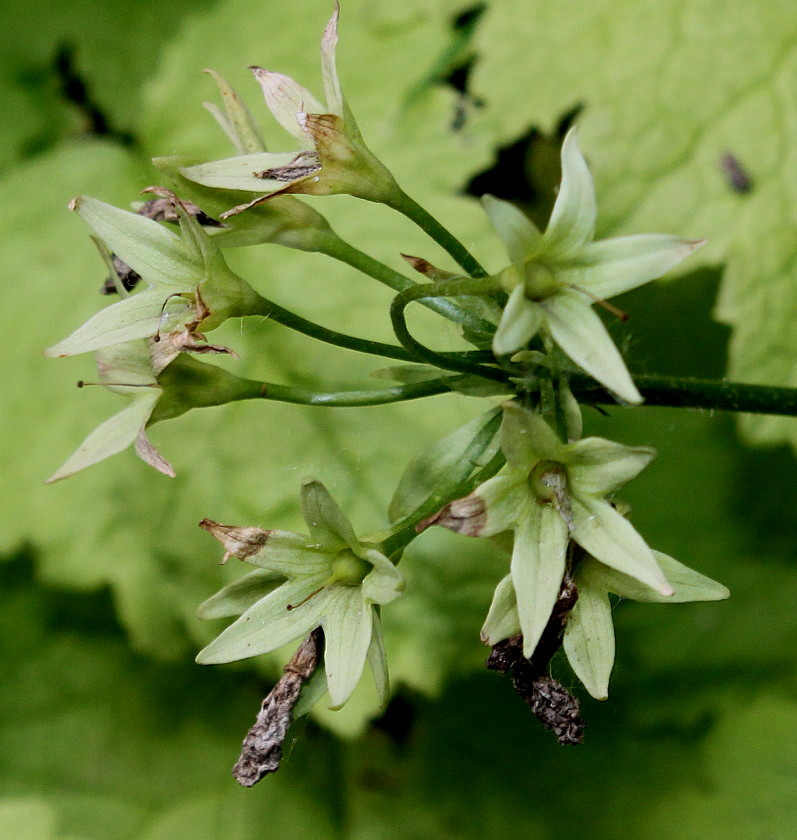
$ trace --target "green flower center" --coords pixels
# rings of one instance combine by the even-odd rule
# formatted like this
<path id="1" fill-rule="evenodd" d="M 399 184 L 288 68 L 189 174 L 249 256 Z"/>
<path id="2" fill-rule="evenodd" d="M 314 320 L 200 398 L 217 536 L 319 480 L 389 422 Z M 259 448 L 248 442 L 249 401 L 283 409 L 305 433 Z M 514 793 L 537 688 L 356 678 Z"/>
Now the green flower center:
<path id="1" fill-rule="evenodd" d="M 564 465 L 559 462 L 548 460 L 544 460 L 537 463 L 529 475 L 529 486 L 536 497 L 541 501 L 559 503 L 567 496 L 567 474 Z"/>
<path id="2" fill-rule="evenodd" d="M 524 273 L 525 295 L 527 299 L 538 302 L 548 298 L 561 288 L 561 284 L 557 281 L 553 272 L 545 264 L 532 260 L 524 264 Z"/>
<path id="3" fill-rule="evenodd" d="M 358 557 L 349 549 L 344 549 L 338 553 L 332 562 L 332 572 L 330 583 L 334 583 L 351 586 L 359 586 L 365 577 L 372 569 L 372 564 Z"/>

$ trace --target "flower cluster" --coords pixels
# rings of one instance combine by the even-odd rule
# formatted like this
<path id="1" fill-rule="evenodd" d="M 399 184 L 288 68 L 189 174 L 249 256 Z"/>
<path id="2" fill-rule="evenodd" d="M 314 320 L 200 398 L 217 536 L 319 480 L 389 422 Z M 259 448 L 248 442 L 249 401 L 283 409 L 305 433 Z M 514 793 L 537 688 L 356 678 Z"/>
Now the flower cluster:
<path id="1" fill-rule="evenodd" d="M 565 578 L 574 577 L 579 597 L 568 623 L 563 642 L 573 668 L 593 696 L 605 698 L 614 652 L 607 592 L 643 601 L 715 600 L 729 596 L 725 588 L 651 548 L 608 498 L 645 468 L 656 453 L 650 448 L 625 446 L 596 436 L 564 444 L 539 414 L 513 401 L 505 404 L 500 443 L 506 459 L 506 471 L 483 483 L 467 496 L 452 501 L 420 524 L 420 530 L 435 524 L 470 537 L 493 537 L 512 530 L 513 540 L 510 574 L 499 583 L 481 637 L 491 646 L 519 632 L 523 635 L 523 654 L 530 659 L 549 622 Z M 574 567 L 567 568 L 568 547 L 574 541 L 590 558 Z"/>
<path id="2" fill-rule="evenodd" d="M 259 568 L 213 596 L 200 607 L 200 616 L 207 618 L 241 615 L 196 657 L 200 665 L 229 662 L 270 652 L 320 626 L 324 629 L 326 678 L 332 708 L 340 708 L 350 696 L 360 678 L 367 659 L 373 671 L 380 696 L 385 700 L 389 688 L 378 606 L 392 602 L 403 592 L 404 580 L 396 568 L 374 544 L 358 539 L 350 523 L 321 483 L 307 480 L 302 487 L 302 505 L 310 536 L 281 531 L 233 527 L 206 520 L 200 524 L 223 544 L 228 556 L 234 556 Z"/>
<path id="3" fill-rule="evenodd" d="M 226 120 L 220 120 L 222 126 L 245 154 L 222 160 L 181 168 L 181 174 L 187 179 L 208 187 L 256 192 L 258 196 L 223 213 L 221 218 L 228 218 L 262 204 L 273 197 L 290 194 L 325 195 L 348 194 L 371 201 L 385 202 L 399 189 L 391 173 L 368 149 L 341 89 L 336 63 L 339 11 L 338 4 L 323 34 L 321 45 L 321 65 L 326 104 L 320 103 L 311 92 L 287 76 L 254 65 L 251 69 L 262 90 L 265 102 L 274 117 L 300 147 L 287 153 L 251 152 L 257 142 L 251 131 L 241 136 Z"/>
<path id="4" fill-rule="evenodd" d="M 562 184 L 544 234 L 517 207 L 492 196 L 483 197 L 484 210 L 508 253 L 510 264 L 492 275 L 439 223 L 401 191 L 389 171 L 367 148 L 340 87 L 336 66 L 339 12 L 337 5 L 320 42 L 325 102 L 285 75 L 252 67 L 268 107 L 298 147 L 284 153 L 268 153 L 248 110 L 222 77 L 213 72 L 227 109 L 210 108 L 240 154 L 211 163 L 161 157 L 155 163 L 196 206 L 161 188 L 148 188 L 169 205 L 165 220 L 177 220 L 180 230 L 83 196 L 70 205 L 91 227 L 120 298 L 45 352 L 54 357 L 96 352 L 100 384 L 132 401 L 126 408 L 99 426 L 49 480 L 62 479 L 131 445 L 142 459 L 167 476 L 175 471 L 146 437 L 148 427 L 195 408 L 257 397 L 318 406 L 375 404 L 456 391 L 471 398 L 510 398 L 436 443 L 406 469 L 387 513 L 392 527 L 377 537 L 361 538 L 322 484 L 305 480 L 300 499 L 309 534 L 225 525 L 206 519 L 200 524 L 233 556 L 256 568 L 201 604 L 202 618 L 236 617 L 196 658 L 202 664 L 226 663 L 268 653 L 310 633 L 313 650 L 323 634 L 325 688 L 335 710 L 348 701 L 368 662 L 383 701 L 390 693 L 379 609 L 400 597 L 405 582 L 396 565 L 413 539 L 433 524 L 470 537 L 512 539 L 508 574 L 498 583 L 480 637 L 492 647 L 511 638 L 527 660 L 533 659 L 554 621 L 572 669 L 595 698 L 606 698 L 615 653 L 609 594 L 641 601 L 673 602 L 727 598 L 726 588 L 647 546 L 615 500 L 615 493 L 651 462 L 654 450 L 581 435 L 581 413 L 567 379 L 578 369 L 594 379 L 622 403 L 640 403 L 642 397 L 593 305 L 646 283 L 669 271 L 703 243 L 667 235 L 638 235 L 596 241 L 595 189 L 574 128 L 562 141 Z M 227 266 L 221 248 L 266 242 L 335 256 L 399 291 L 390 313 L 399 346 L 345 335 L 306 320 L 268 301 Z M 321 341 L 410 364 L 386 372 L 401 384 L 381 390 L 327 393 L 242 379 L 193 356 L 233 352 L 208 342 L 204 334 L 231 318 L 262 315 Z M 323 216 L 294 196 L 344 194 L 384 203 L 404 213 L 440 244 L 466 273 L 438 269 L 419 257 L 405 258 L 428 281 L 418 284 L 337 239 Z M 439 354 L 412 339 L 402 309 L 411 301 L 434 299 L 429 308 L 461 325 L 472 349 Z M 561 616 L 562 591 L 567 588 L 578 594 Z M 143 283 L 126 283 L 118 275 L 119 264 Z"/>
<path id="5" fill-rule="evenodd" d="M 498 274 L 498 281 L 509 297 L 492 344 L 498 356 L 520 351 L 543 329 L 579 367 L 588 373 L 628 404 L 642 401 L 620 355 L 597 314 L 590 308 L 593 304 L 638 287 L 666 273 L 702 245 L 704 240 L 690 241 L 667 235 L 637 235 L 593 242 L 597 215 L 595 192 L 591 174 L 578 145 L 576 128 L 567 133 L 561 149 L 562 182 L 544 235 L 516 206 L 491 196 L 483 197 L 484 209 L 507 250 L 511 264 Z"/>

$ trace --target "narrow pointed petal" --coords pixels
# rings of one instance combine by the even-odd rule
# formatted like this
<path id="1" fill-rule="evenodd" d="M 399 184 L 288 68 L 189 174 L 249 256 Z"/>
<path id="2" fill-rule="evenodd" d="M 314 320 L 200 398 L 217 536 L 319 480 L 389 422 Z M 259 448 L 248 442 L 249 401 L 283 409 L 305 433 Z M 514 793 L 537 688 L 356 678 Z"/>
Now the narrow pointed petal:
<path id="1" fill-rule="evenodd" d="M 511 262 L 517 265 L 521 265 L 531 258 L 540 243 L 542 235 L 532 221 L 517 207 L 511 203 L 488 194 L 481 197 L 482 204 L 495 231 L 504 244 Z"/>
<path id="2" fill-rule="evenodd" d="M 120 452 L 133 444 L 152 412 L 161 392 L 156 393 L 135 399 L 132 404 L 102 424 L 89 435 L 78 448 L 56 472 L 46 482 L 53 483 Z"/>
<path id="3" fill-rule="evenodd" d="M 522 520 L 515 532 L 515 541 L 511 564 L 511 576 L 516 595 L 518 615 L 523 638 L 524 657 L 531 657 L 547 624 L 560 590 L 565 570 L 565 558 L 568 539 L 568 529 L 562 518 L 553 506 L 530 505 L 529 515 Z"/>
<path id="4" fill-rule="evenodd" d="M 590 243 L 578 254 L 577 267 L 570 269 L 566 268 L 557 273 L 557 278 L 567 285 L 577 285 L 587 290 L 598 299 L 606 299 L 643 285 L 665 274 L 704 244 L 706 240 L 686 240 L 674 236 L 653 234 L 629 236 Z"/>
<path id="5" fill-rule="evenodd" d="M 78 214 L 105 243 L 110 250 L 145 279 L 147 283 L 159 285 L 168 291 L 194 287 L 202 277 L 202 265 L 192 260 L 185 254 L 180 237 L 157 222 L 135 213 L 128 212 L 92 198 L 80 196 L 71 201 L 70 208 Z"/>
<path id="6" fill-rule="evenodd" d="M 574 442 L 568 448 L 567 463 L 568 475 L 577 491 L 589 495 L 607 495 L 638 475 L 652 460 L 657 453 L 650 447 L 630 447 L 601 438 L 592 437 Z"/>
<path id="7" fill-rule="evenodd" d="M 308 537 L 290 532 L 249 527 L 240 527 L 221 524 L 209 519 L 203 519 L 199 524 L 222 544 L 228 557 L 233 556 L 243 561 L 278 574 L 289 576 L 329 574 L 330 558 L 328 554 L 308 546 Z"/>
<path id="8" fill-rule="evenodd" d="M 349 547 L 356 551 L 360 546 L 352 525 L 321 482 L 313 480 L 305 480 L 302 485 L 301 498 L 303 513 L 313 539 L 322 547 L 332 549 Z"/>
<path id="9" fill-rule="evenodd" d="M 373 609 L 372 616 L 373 623 L 372 634 L 367 655 L 367 661 L 372 673 L 381 707 L 385 705 L 390 696 L 390 687 L 388 667 L 380 617 L 377 611 Z"/>
<path id="10" fill-rule="evenodd" d="M 527 474 L 539 460 L 559 460 L 562 454 L 563 447 L 556 434 L 540 415 L 522 406 L 516 402 L 507 402 L 502 406 L 504 411 L 501 433 L 501 444 L 510 469 Z"/>
<path id="11" fill-rule="evenodd" d="M 319 626 L 328 599 L 326 592 L 322 591 L 313 596 L 313 592 L 323 585 L 324 578 L 317 576 L 287 582 L 251 607 L 197 655 L 196 660 L 200 665 L 219 664 L 236 661 L 272 651 Z M 289 610 L 287 606 L 296 606 Z"/>
<path id="12" fill-rule="evenodd" d="M 605 565 L 624 573 L 653 588 L 666 597 L 672 596 L 674 590 L 665 577 L 651 550 L 629 522 L 607 502 L 594 498 L 574 496 L 571 500 L 571 510 L 574 523 L 574 539 L 590 554 Z"/>
<path id="13" fill-rule="evenodd" d="M 266 103 L 276 120 L 291 134 L 307 146 L 309 140 L 297 122 L 297 114 L 302 113 L 324 114 L 328 110 L 306 89 L 287 76 L 254 66 L 251 69 L 261 87 Z"/>
<path id="14" fill-rule="evenodd" d="M 322 76 L 328 112 L 344 118 L 344 100 L 339 81 L 336 65 L 336 49 L 338 38 L 339 6 L 336 1 L 333 13 L 325 29 L 321 43 L 321 60 Z"/>
<path id="15" fill-rule="evenodd" d="M 731 596 L 729 590 L 720 583 L 682 564 L 673 558 L 654 549 L 653 553 L 661 569 L 674 590 L 673 595 L 665 597 L 655 590 L 624 574 L 612 569 L 604 567 L 600 568 L 600 576 L 607 589 L 622 597 L 642 602 L 657 603 L 678 603 L 723 600 Z"/>
<path id="16" fill-rule="evenodd" d="M 574 396 L 566 377 L 560 378 L 559 395 L 559 402 L 563 415 L 566 428 L 567 442 L 573 442 L 577 441 L 581 438 L 583 430 L 583 419 L 580 405 Z"/>
<path id="17" fill-rule="evenodd" d="M 283 576 L 266 570 L 256 569 L 229 584 L 201 604 L 197 610 L 198 617 L 206 620 L 226 617 L 239 616 L 256 603 L 277 589 L 285 580 Z"/>
<path id="18" fill-rule="evenodd" d="M 165 295 L 163 291 L 154 289 L 132 295 L 99 311 L 64 340 L 46 349 L 44 354 L 50 357 L 63 357 L 81 354 L 109 346 L 156 335 L 160 326 L 166 333 L 179 323 L 179 311 L 177 305 L 172 310 L 168 305 L 162 317 Z M 186 309 L 179 307 L 185 313 Z"/>
<path id="19" fill-rule="evenodd" d="M 481 640 L 491 646 L 519 633 L 520 629 L 516 598 L 511 574 L 503 578 L 496 588 L 490 608 L 480 633 Z"/>
<path id="20" fill-rule="evenodd" d="M 579 300 L 576 292 L 567 291 L 553 296 L 540 304 L 546 310 L 548 323 L 554 339 L 569 357 L 586 372 L 627 403 L 637 404 L 643 401 L 629 374 L 624 362 L 602 322 L 586 300 Z"/>
<path id="21" fill-rule="evenodd" d="M 545 235 L 547 253 L 557 257 L 566 257 L 581 248 L 593 238 L 597 212 L 595 192 L 592 176 L 579 147 L 576 128 L 571 128 L 564 140 L 561 152 L 562 180 L 558 194 Z"/>
<path id="22" fill-rule="evenodd" d="M 572 669 L 590 694 L 598 700 L 607 700 L 609 681 L 614 662 L 615 650 L 615 640 L 611 612 L 611 606 L 606 590 L 596 585 L 585 575 L 577 575 L 578 599 L 568 618 L 563 639 L 563 646 Z"/>
<path id="23" fill-rule="evenodd" d="M 211 110 L 208 103 L 204 104 L 217 119 L 238 150 L 243 155 L 265 151 L 265 145 L 248 109 L 236 92 L 223 77 L 212 69 L 207 69 L 203 72 L 208 73 L 215 81 L 221 94 L 227 114 L 226 124 L 219 118 L 224 117 L 215 109 Z"/>
<path id="24" fill-rule="evenodd" d="M 327 692 L 327 686 L 326 675 L 323 668 L 319 663 L 312 675 L 302 686 L 299 699 L 293 709 L 293 719 L 294 721 L 310 712 L 324 696 Z"/>
<path id="25" fill-rule="evenodd" d="M 134 442 L 134 450 L 140 459 L 161 473 L 171 478 L 175 477 L 176 473 L 170 462 L 162 456 L 149 440 L 143 428 L 139 432 Z"/>
<path id="26" fill-rule="evenodd" d="M 434 515 L 417 526 L 419 532 L 433 525 L 438 525 L 469 537 L 489 537 L 513 528 L 531 502 L 530 493 L 526 484 L 526 477 L 515 474 L 496 476 L 488 480 L 467 496 L 451 502 Z"/>
<path id="27" fill-rule="evenodd" d="M 371 640 L 373 621 L 373 607 L 364 604 L 358 587 L 336 586 L 329 590 L 328 605 L 324 615 L 323 626 L 325 637 L 325 667 L 331 704 L 330 708 L 339 709 L 350 697 L 362 674 Z"/>
<path id="28" fill-rule="evenodd" d="M 523 285 L 519 284 L 512 291 L 505 307 L 498 327 L 493 339 L 493 352 L 498 356 L 511 354 L 524 347 L 538 331 L 543 321 L 544 316 L 539 304 L 526 298 Z"/>
<path id="29" fill-rule="evenodd" d="M 267 178 L 259 173 L 271 172 L 280 173 L 303 161 L 304 152 L 272 153 L 262 152 L 254 154 L 242 155 L 187 167 L 183 167 L 179 171 L 183 176 L 193 182 L 212 188 L 238 190 L 259 193 L 281 190 L 291 178 Z"/>
<path id="30" fill-rule="evenodd" d="M 380 552 L 375 549 L 367 549 L 358 553 L 375 567 L 362 581 L 362 597 L 364 602 L 374 604 L 386 604 L 391 602 L 401 595 L 405 588 L 405 581 L 399 570 Z"/>

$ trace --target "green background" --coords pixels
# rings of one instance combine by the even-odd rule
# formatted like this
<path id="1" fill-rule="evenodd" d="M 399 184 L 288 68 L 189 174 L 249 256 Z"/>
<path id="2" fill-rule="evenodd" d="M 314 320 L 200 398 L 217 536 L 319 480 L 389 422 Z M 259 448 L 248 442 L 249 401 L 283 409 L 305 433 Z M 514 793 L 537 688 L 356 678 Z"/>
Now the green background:
<path id="1" fill-rule="evenodd" d="M 240 790 L 228 775 L 242 738 L 285 656 L 239 666 L 200 669 L 191 659 L 220 626 L 197 621 L 195 606 L 241 569 L 218 565 L 219 549 L 195 524 L 204 516 L 232 524 L 301 529 L 296 502 L 301 476 L 312 474 L 327 484 L 362 532 L 384 527 L 385 507 L 407 459 L 484 408 L 484 403 L 454 395 L 399 407 L 324 410 L 265 403 L 203 410 L 155 428 L 151 437 L 178 471 L 170 482 L 126 452 L 54 487 L 42 483 L 94 427 L 121 406 L 117 396 L 73 385 L 94 375 L 90 356 L 54 362 L 40 354 L 99 308 L 103 268 L 81 222 L 65 209 L 79 192 L 126 206 L 159 177 L 147 159 L 160 154 L 229 155 L 232 149 L 200 102 L 218 97 L 204 66 L 224 74 L 246 99 L 274 152 L 291 148 L 268 116 L 246 66 L 255 62 L 319 89 L 318 42 L 331 6 L 319 0 L 233 0 L 45 3 L 28 0 L 3 7 L 0 163 L 0 276 L 5 334 L 0 412 L 0 664 L 0 834 L 15 840 L 269 840 L 273 838 L 642 838 L 792 838 L 797 820 L 797 627 L 794 525 L 797 421 L 646 408 L 585 413 L 588 432 L 657 448 L 660 457 L 622 494 L 648 543 L 730 586 L 732 598 L 724 603 L 668 606 L 620 604 L 615 611 L 619 653 L 608 702 L 591 701 L 560 660 L 555 672 L 581 696 L 588 729 L 583 747 L 559 748 L 500 677 L 485 671 L 477 632 L 506 561 L 465 537 L 429 532 L 403 561 L 409 592 L 385 612 L 386 641 L 397 697 L 381 717 L 365 689 L 341 713 L 322 712 L 292 729 L 282 770 L 252 790 Z M 667 232 L 710 240 L 676 275 L 617 301 L 632 317 L 612 329 L 633 370 L 797 386 L 797 5 L 749 0 L 494 0 L 470 31 L 454 22 L 471 5 L 443 0 L 345 0 L 338 60 L 345 91 L 367 141 L 410 193 L 439 217 L 494 271 L 503 258 L 467 185 L 518 201 L 543 223 L 558 179 L 556 150 L 564 125 L 578 111 L 582 145 L 597 180 L 600 234 Z M 266 295 L 331 328 L 390 341 L 386 290 L 325 258 L 266 246 L 227 254 L 232 265 Z M 246 322 L 213 335 L 238 350 L 245 374 L 330 388 L 365 385 L 376 364 L 286 333 L 276 324 Z M 338 197 L 313 203 L 349 241 L 400 270 L 402 250 L 451 268 L 437 247 L 389 210 Z M 88 92 L 89 107 L 68 100 L 56 59 L 66 46 Z M 718 161 L 725 152 L 735 154 L 753 179 L 749 193 L 733 192 Z M 109 133 L 90 132 L 90 109 L 103 112 Z M 455 334 L 435 325 L 438 345 L 455 347 Z M 453 87 L 470 65 L 465 99 Z"/>

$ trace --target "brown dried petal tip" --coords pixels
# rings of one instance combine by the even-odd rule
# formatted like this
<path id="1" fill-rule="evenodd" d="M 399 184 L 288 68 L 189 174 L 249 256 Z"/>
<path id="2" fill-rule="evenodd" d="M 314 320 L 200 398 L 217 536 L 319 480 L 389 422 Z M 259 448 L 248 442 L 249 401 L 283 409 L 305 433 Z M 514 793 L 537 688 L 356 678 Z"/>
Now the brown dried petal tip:
<path id="1" fill-rule="evenodd" d="M 244 560 L 258 552 L 266 543 L 272 531 L 253 527 L 238 527 L 221 524 L 209 519 L 203 519 L 198 525 L 213 535 L 223 546 L 228 554 Z"/>

